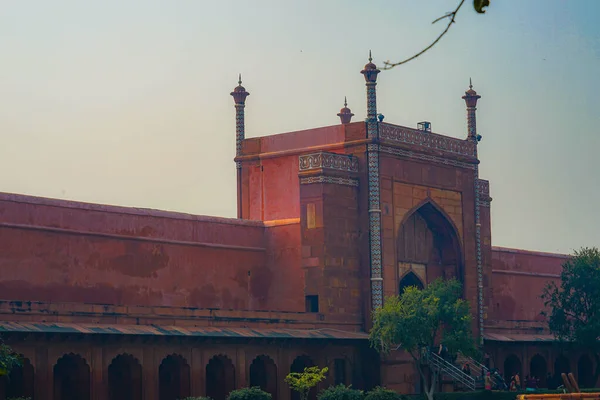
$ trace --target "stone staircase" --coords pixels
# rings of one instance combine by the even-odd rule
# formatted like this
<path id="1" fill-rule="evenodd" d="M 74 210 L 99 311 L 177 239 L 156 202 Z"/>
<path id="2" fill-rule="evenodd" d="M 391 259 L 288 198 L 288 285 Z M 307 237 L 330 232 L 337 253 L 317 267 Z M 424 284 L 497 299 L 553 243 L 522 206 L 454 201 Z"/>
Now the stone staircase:
<path id="1" fill-rule="evenodd" d="M 471 371 L 471 375 L 475 378 L 477 390 L 484 389 L 485 385 L 484 377 L 487 373 L 491 371 L 486 367 L 474 359 L 470 357 L 466 356 L 459 352 L 456 359 L 456 364 L 462 368 L 462 366 L 468 363 Z M 500 388 L 504 389 L 505 384 L 504 380 L 500 375 L 496 374 L 490 374 L 492 386 L 494 388 Z"/>
<path id="2" fill-rule="evenodd" d="M 472 391 L 477 390 L 476 380 L 471 376 L 465 373 L 454 364 L 444 359 L 438 355 L 430 351 L 424 352 L 424 362 L 432 369 L 437 370 L 442 382 L 446 382 L 450 381 L 454 383 L 455 387 L 461 388 L 465 391 Z"/>
<path id="3" fill-rule="evenodd" d="M 485 385 L 484 377 L 489 371 L 486 367 L 474 359 L 459 353 L 454 363 L 447 361 L 435 353 L 430 351 L 423 352 L 423 361 L 431 368 L 437 369 L 442 383 L 452 383 L 457 391 L 472 391 L 484 389 Z M 491 374 L 492 383 L 492 387 L 502 388 L 504 384 L 503 378 L 496 374 Z M 470 375 L 463 372 L 461 367 L 468 363 L 471 371 Z"/>

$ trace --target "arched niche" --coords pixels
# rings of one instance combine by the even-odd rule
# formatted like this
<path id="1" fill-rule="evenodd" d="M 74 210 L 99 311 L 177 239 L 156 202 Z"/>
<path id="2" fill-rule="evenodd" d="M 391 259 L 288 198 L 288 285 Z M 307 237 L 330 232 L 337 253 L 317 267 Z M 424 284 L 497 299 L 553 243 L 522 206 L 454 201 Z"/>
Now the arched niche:
<path id="1" fill-rule="evenodd" d="M 578 382 L 579 386 L 583 388 L 595 388 L 596 386 L 594 380 L 594 367 L 593 363 L 591 359 L 587 354 L 582 354 L 578 360 L 577 366 Z"/>
<path id="2" fill-rule="evenodd" d="M 294 372 L 298 373 L 303 372 L 307 368 L 315 366 L 315 364 L 310 357 L 306 356 L 307 355 L 303 355 L 295 358 L 290 368 L 290 372 Z M 315 400 L 317 397 L 317 390 L 318 389 L 314 388 L 310 390 L 309 396 L 309 400 Z M 294 391 L 291 391 L 291 400 L 300 400 L 298 393 Z"/>
<path id="3" fill-rule="evenodd" d="M 206 396 L 214 400 L 226 400 L 229 393 L 235 389 L 235 368 L 232 361 L 227 357 L 223 355 L 218 355 L 211 358 L 206 367 Z"/>
<path id="4" fill-rule="evenodd" d="M 163 359 L 159 367 L 159 400 L 176 400 L 186 398 L 190 396 L 190 368 L 186 360 L 180 355 L 175 354 L 167 356 Z"/>
<path id="5" fill-rule="evenodd" d="M 54 381 L 54 400 L 89 400 L 91 395 L 90 388 L 90 369 L 85 359 L 79 355 L 71 353 L 63 356 L 58 360 L 53 369 Z"/>
<path id="6" fill-rule="evenodd" d="M 129 354 L 121 354 L 114 358 L 108 368 L 108 378 L 109 400 L 142 400 L 142 366 L 136 358 Z"/>
<path id="7" fill-rule="evenodd" d="M 34 368 L 30 360 L 22 355 L 19 355 L 22 361 L 21 365 L 12 368 L 8 375 L 0 377 L 1 380 L 0 385 L 0 398 L 4 398 L 8 399 L 13 398 L 34 398 Z"/>
<path id="8" fill-rule="evenodd" d="M 275 362 L 269 357 L 265 355 L 262 355 L 255 358 L 252 362 L 249 369 L 250 387 L 259 387 L 264 391 L 271 394 L 273 400 L 277 400 L 277 368 Z"/>
<path id="9" fill-rule="evenodd" d="M 572 371 L 571 370 L 570 362 L 568 358 L 564 354 L 560 354 L 555 360 L 554 365 L 555 376 L 558 381 L 558 382 L 562 382 L 561 374 L 563 373 L 567 374 Z"/>
<path id="10" fill-rule="evenodd" d="M 531 376 L 539 380 L 539 387 L 545 388 L 548 387 L 547 376 L 548 369 L 546 360 L 541 354 L 537 354 L 532 357 L 530 363 L 530 367 L 529 371 Z"/>
<path id="11" fill-rule="evenodd" d="M 523 379 L 521 371 L 522 367 L 521 362 L 518 356 L 512 354 L 505 358 L 504 365 L 504 375 L 506 382 L 510 382 L 510 380 L 514 375 L 518 373 L 521 378 L 522 383 Z"/>

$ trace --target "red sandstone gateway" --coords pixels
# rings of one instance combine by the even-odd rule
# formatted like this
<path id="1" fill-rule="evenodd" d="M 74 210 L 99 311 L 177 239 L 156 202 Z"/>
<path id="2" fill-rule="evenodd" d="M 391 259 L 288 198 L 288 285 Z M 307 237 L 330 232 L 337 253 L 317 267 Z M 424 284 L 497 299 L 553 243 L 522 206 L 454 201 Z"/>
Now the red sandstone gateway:
<path id="1" fill-rule="evenodd" d="M 507 376 L 533 374 L 545 380 L 547 373 L 575 372 L 583 386 L 593 365 L 585 354 L 559 355 L 538 313 L 544 307 L 537 294 L 548 280 L 557 279 L 565 256 L 491 247 L 489 183 L 479 178 L 475 110 L 479 95 L 470 87 L 463 97 L 467 105 L 468 137 L 459 139 L 431 132 L 431 124 L 424 122 L 419 130 L 378 121 L 376 103 L 377 67 L 370 61 L 362 71 L 367 87 L 367 122 L 350 122 L 353 114 L 346 104 L 339 114 L 342 124 L 304 131 L 245 139 L 244 108 L 248 93 L 241 84 L 232 91 L 236 112 L 236 151 L 238 220 L 38 198 L 14 194 L 0 194 L 0 334 L 26 361 L 1 387 L 6 396 L 34 396 L 36 400 L 71 398 L 86 399 L 176 399 L 191 395 L 223 400 L 234 387 L 260 386 L 278 400 L 288 400 L 293 395 L 283 381 L 286 374 L 314 364 L 331 370 L 326 385 L 342 383 L 368 389 L 380 384 L 407 394 L 419 391 L 420 383 L 412 362 L 400 352 L 382 360 L 369 346 L 368 335 L 371 311 L 407 285 L 424 285 L 439 277 L 460 279 L 474 315 L 473 331 L 490 355 L 490 363 Z M 448 373 L 446 383 L 461 382 L 464 390 L 477 388 L 460 375 Z M 471 368 L 488 369 L 473 362 Z"/>

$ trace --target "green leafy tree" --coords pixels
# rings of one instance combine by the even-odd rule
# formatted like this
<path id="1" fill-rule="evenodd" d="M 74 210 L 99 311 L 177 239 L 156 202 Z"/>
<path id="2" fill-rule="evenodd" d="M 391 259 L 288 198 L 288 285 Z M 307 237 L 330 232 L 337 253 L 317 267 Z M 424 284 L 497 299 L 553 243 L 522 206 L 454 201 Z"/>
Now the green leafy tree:
<path id="1" fill-rule="evenodd" d="M 0 375 L 8 375 L 12 369 L 23 364 L 19 356 L 13 351 L 11 347 L 7 345 L 0 338 Z"/>
<path id="2" fill-rule="evenodd" d="M 575 252 L 573 256 L 564 263 L 559 282 L 550 282 L 543 290 L 542 298 L 548 311 L 541 313 L 546 316 L 550 331 L 560 340 L 590 352 L 594 355 L 596 362 L 596 369 L 594 373 L 594 382 L 597 382 L 600 375 L 600 251 L 596 248 L 583 248 Z"/>
<path id="3" fill-rule="evenodd" d="M 299 393 L 301 400 L 307 400 L 311 389 L 315 387 L 319 383 L 325 379 L 328 371 L 328 368 L 319 369 L 319 367 L 308 367 L 302 372 L 293 372 L 288 374 L 285 378 L 285 382 L 289 385 L 291 389 Z"/>
<path id="4" fill-rule="evenodd" d="M 332 386 L 320 392 L 318 396 L 318 400 L 363 400 L 364 394 L 361 390 L 353 389 L 349 386 L 341 384 L 336 386 Z"/>
<path id="5" fill-rule="evenodd" d="M 462 292 L 462 285 L 456 280 L 446 280 L 438 279 L 422 290 L 412 287 L 407 287 L 401 295 L 387 298 L 383 307 L 375 312 L 374 316 L 373 327 L 370 334 L 371 345 L 384 355 L 395 349 L 401 349 L 407 352 L 414 360 L 419 373 L 426 386 L 426 394 L 429 400 L 433 400 L 433 394 L 438 382 L 438 371 L 432 371 L 427 375 L 420 359 L 422 348 L 432 348 L 438 343 L 445 345 L 451 353 L 461 352 L 471 355 L 475 353 L 475 348 L 472 336 L 471 316 L 468 303 L 461 298 Z"/>

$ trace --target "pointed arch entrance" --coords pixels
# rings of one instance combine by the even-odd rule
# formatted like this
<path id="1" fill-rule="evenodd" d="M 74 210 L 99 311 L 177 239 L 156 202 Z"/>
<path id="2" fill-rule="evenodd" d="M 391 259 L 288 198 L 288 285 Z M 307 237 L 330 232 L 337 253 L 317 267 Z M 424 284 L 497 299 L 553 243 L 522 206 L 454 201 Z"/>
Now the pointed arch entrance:
<path id="1" fill-rule="evenodd" d="M 262 355 L 255 358 L 252 363 L 249 370 L 250 382 L 250 387 L 259 387 L 264 391 L 271 394 L 273 400 L 277 400 L 277 368 L 274 361 L 269 356 Z"/>
<path id="2" fill-rule="evenodd" d="M 54 380 L 54 400 L 89 400 L 91 395 L 90 388 L 90 368 L 84 358 L 77 354 L 70 353 L 60 358 L 55 365 L 53 370 Z"/>
<path id="3" fill-rule="evenodd" d="M 409 272 L 405 274 L 403 278 L 400 280 L 399 287 L 399 294 L 401 295 L 407 287 L 415 287 L 421 291 L 424 287 L 423 282 L 417 276 L 413 271 L 409 271 Z"/>
<path id="4" fill-rule="evenodd" d="M 159 367 L 159 400 L 176 400 L 186 398 L 190 396 L 190 368 L 187 362 L 182 356 L 175 354 L 166 357 L 161 363 Z"/>
<path id="5" fill-rule="evenodd" d="M 399 276 L 403 276 L 409 272 L 417 271 L 417 279 L 426 284 L 440 277 L 447 279 L 455 278 L 462 281 L 463 275 L 461 243 L 458 230 L 448 215 L 431 199 L 427 199 L 407 213 L 400 226 L 397 236 L 397 258 L 399 265 Z"/>

